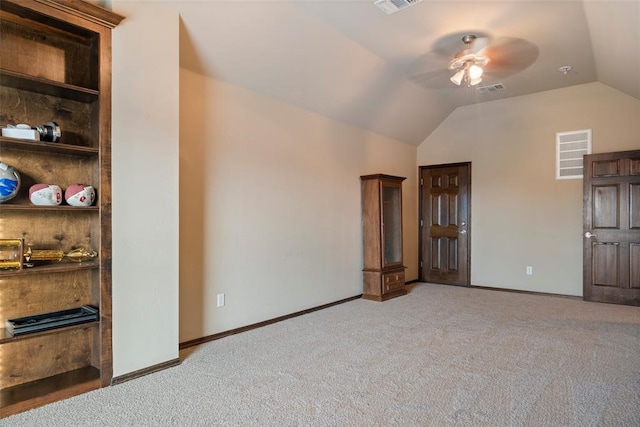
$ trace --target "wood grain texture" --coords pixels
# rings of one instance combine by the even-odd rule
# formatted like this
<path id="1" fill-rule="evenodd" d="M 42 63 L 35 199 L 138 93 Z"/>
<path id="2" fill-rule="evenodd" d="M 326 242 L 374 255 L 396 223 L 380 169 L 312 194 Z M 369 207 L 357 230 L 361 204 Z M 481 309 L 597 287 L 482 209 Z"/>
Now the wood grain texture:
<path id="1" fill-rule="evenodd" d="M 74 211 L 69 209 L 58 211 L 24 210 L 2 212 L 7 224 L 2 231 L 0 238 L 23 238 L 26 245 L 32 245 L 33 249 L 48 249 L 61 250 L 68 252 L 76 248 L 97 249 L 100 242 L 99 235 L 92 235 L 92 223 L 99 221 L 97 211 Z"/>
<path id="2" fill-rule="evenodd" d="M 97 299 L 92 293 L 92 283 L 91 270 L 77 270 L 79 271 L 42 275 L 22 275 L 10 279 L 0 278 L 0 325 L 4 326 L 6 319 L 21 317 L 27 315 L 34 315 L 80 307 L 84 305 L 92 305 L 97 306 Z"/>
<path id="3" fill-rule="evenodd" d="M 4 388 L 27 383 L 84 367 L 90 366 L 93 335 L 92 330 L 98 324 L 88 324 L 81 328 L 61 329 L 59 333 L 39 335 L 28 339 L 22 339 L 3 344 L 0 348 L 0 369 L 3 379 L 2 387 Z"/>
<path id="4" fill-rule="evenodd" d="M 100 387 L 99 372 L 95 367 L 85 367 L 35 381 L 26 385 L 18 385 L 0 390 L 0 402 L 2 402 L 2 406 L 0 406 L 0 418 L 15 414 L 40 406 L 96 389 Z"/>
<path id="5" fill-rule="evenodd" d="M 97 250 L 99 257 L 82 267 L 44 265 L 33 269 L 0 274 L 1 298 L 0 317 L 16 317 L 88 304 L 100 307 L 100 321 L 6 340 L 0 342 L 0 368 L 3 378 L 11 378 L 0 385 L 2 416 L 112 383 L 111 283 L 111 30 L 123 17 L 95 5 L 76 0 L 3 0 L 0 4 L 0 36 L 4 40 L 0 60 L 0 98 L 2 105 L 0 120 L 11 123 L 26 123 L 32 125 L 55 121 L 61 126 L 62 134 L 59 145 L 0 138 L 4 162 L 17 168 L 24 180 L 19 195 L 8 204 L 0 206 L 2 217 L 1 238 L 22 237 L 36 249 L 58 249 L 67 252 L 78 247 Z M 52 207 L 33 207 L 28 200 L 28 188 L 35 183 L 56 184 L 65 189 L 74 182 L 91 185 L 98 191 L 95 207 L 75 209 L 68 206 Z"/>
<path id="6" fill-rule="evenodd" d="M 404 287 L 404 273 L 402 247 L 402 182 L 405 178 L 382 174 L 361 176 L 362 217 L 363 237 L 363 298 L 377 301 L 381 301 L 406 294 Z"/>

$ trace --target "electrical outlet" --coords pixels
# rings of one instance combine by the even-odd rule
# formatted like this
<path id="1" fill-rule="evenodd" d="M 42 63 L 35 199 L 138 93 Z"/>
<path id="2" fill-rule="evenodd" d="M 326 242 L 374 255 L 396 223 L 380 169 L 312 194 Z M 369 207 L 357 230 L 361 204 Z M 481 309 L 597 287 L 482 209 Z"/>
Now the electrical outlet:
<path id="1" fill-rule="evenodd" d="M 217 307 L 223 307 L 225 304 L 225 294 L 223 293 L 219 294 L 217 294 Z"/>
<path id="2" fill-rule="evenodd" d="M 533 267 L 531 266 L 527 266 L 526 269 L 526 274 L 529 275 L 533 275 Z"/>

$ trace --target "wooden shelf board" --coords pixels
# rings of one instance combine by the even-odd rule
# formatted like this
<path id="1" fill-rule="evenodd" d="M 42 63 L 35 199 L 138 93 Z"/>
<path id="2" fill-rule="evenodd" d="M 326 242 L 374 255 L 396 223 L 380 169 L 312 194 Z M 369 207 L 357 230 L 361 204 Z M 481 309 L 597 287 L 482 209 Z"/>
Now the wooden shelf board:
<path id="1" fill-rule="evenodd" d="M 0 278 L 5 277 L 21 275 L 38 274 L 60 273 L 86 269 L 96 269 L 100 267 L 99 262 L 94 260 L 95 261 L 85 261 L 77 263 L 73 262 L 62 262 L 55 264 L 24 268 L 20 270 L 0 270 Z"/>
<path id="2" fill-rule="evenodd" d="M 4 344 L 21 340 L 30 339 L 46 335 L 54 334 L 63 332 L 68 331 L 74 329 L 79 329 L 89 327 L 94 327 L 101 323 L 97 320 L 94 321 L 77 324 L 46 330 L 45 331 L 29 333 L 16 336 L 12 336 L 5 328 L 0 329 L 0 344 Z"/>
<path id="3" fill-rule="evenodd" d="M 0 136 L 0 147 L 4 149 L 30 150 L 37 151 L 55 153 L 87 157 L 98 156 L 99 152 L 97 148 L 66 144 L 28 140 L 15 138 L 4 137 Z"/>
<path id="4" fill-rule="evenodd" d="M 33 76 L 26 74 L 5 69 L 0 69 L 0 84 L 7 87 L 45 94 L 82 102 L 89 103 L 98 101 L 99 97 L 99 91 L 95 90 Z"/>
<path id="5" fill-rule="evenodd" d="M 18 202 L 19 203 L 13 203 L 12 204 L 13 200 L 7 203 L 1 205 L 0 210 L 6 211 L 15 210 L 45 211 L 84 211 L 88 212 L 95 211 L 99 211 L 99 207 L 97 206 L 79 207 L 67 205 L 49 206 L 38 206 L 31 204 L 25 204 L 26 199 L 23 199 L 22 203 Z"/>
<path id="6" fill-rule="evenodd" d="M 100 372 L 96 367 L 89 366 L 46 378 L 0 390 L 0 418 L 15 414 L 26 410 L 59 400 L 87 392 L 101 387 L 100 376 Z"/>

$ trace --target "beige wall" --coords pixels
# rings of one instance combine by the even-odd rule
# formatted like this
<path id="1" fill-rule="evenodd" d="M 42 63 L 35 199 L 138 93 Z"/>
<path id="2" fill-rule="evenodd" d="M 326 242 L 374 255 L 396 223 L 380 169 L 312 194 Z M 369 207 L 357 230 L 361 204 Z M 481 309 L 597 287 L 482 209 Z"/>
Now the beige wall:
<path id="1" fill-rule="evenodd" d="M 180 336 L 181 342 L 266 320 L 353 296 L 362 293 L 362 237 L 359 175 L 382 173 L 407 176 L 404 187 L 404 252 L 408 279 L 417 279 L 416 205 L 415 201 L 417 169 L 414 146 L 347 126 L 310 112 L 284 104 L 241 88 L 182 69 L 180 75 Z M 226 306 L 216 309 L 217 293 L 226 294 Z"/>
<path id="2" fill-rule="evenodd" d="M 114 377 L 178 358 L 178 190 L 179 26 L 178 14 L 155 4 L 115 0 L 113 9 L 127 18 L 113 31 L 113 150 L 112 154 L 113 232 L 113 353 Z"/>
<path id="3" fill-rule="evenodd" d="M 418 166 L 467 161 L 472 161 L 472 264 L 471 281 L 473 285 L 573 295 L 582 295 L 582 180 L 555 180 L 555 132 L 588 129 L 593 129 L 593 153 L 640 149 L 640 101 L 598 82 L 573 87 L 458 108 L 417 148 Z M 533 276 L 525 275 L 525 266 L 533 266 Z"/>
<path id="4" fill-rule="evenodd" d="M 177 343 L 265 320 L 362 293 L 359 175 L 381 172 L 409 177 L 404 186 L 404 251 L 408 280 L 417 278 L 417 201 L 416 166 L 472 160 L 472 284 L 581 295 L 581 181 L 554 181 L 554 132 L 590 128 L 594 130 L 594 152 L 640 149 L 640 102 L 598 83 L 457 109 L 421 146 L 417 148 L 345 125 L 231 85 L 178 68 L 178 15 L 146 2 L 114 1 L 114 10 L 128 17 L 114 32 L 113 197 L 113 276 L 114 372 L 116 376 L 177 358 Z M 214 307 L 217 293 L 226 293 L 226 307 Z M 526 265 L 534 266 L 534 276 L 524 275 Z"/>

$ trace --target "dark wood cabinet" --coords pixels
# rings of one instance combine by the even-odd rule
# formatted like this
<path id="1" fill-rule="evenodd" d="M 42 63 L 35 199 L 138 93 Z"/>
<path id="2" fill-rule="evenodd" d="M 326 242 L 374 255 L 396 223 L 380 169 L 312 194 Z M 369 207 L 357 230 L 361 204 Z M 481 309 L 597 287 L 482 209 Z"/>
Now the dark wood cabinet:
<path id="1" fill-rule="evenodd" d="M 406 178 L 380 174 L 361 176 L 362 202 L 363 246 L 363 257 L 364 261 L 363 272 L 363 298 L 379 301 L 385 300 L 406 294 L 403 260 L 402 221 L 402 182 Z"/>
<path id="2" fill-rule="evenodd" d="M 15 168 L 21 176 L 21 188 L 15 197 L 0 204 L 0 239 L 20 239 L 35 249 L 67 253 L 80 248 L 97 252 L 96 257 L 79 262 L 64 261 L 35 263 L 32 267 L 0 269 L 0 418 L 110 384 L 112 379 L 111 284 L 111 31 L 123 18 L 94 4 L 76 0 L 1 0 L 0 5 L 0 126 L 56 122 L 62 131 L 57 142 L 0 137 L 0 161 Z M 86 305 L 99 309 L 98 319 L 91 322 L 14 336 L 4 327 L 7 320 L 74 309 Z M 90 184 L 97 192 L 96 200 L 91 206 L 71 206 L 63 202 L 57 206 L 35 206 L 29 200 L 29 187 L 37 183 L 55 184 L 64 189 L 76 183 Z"/>

